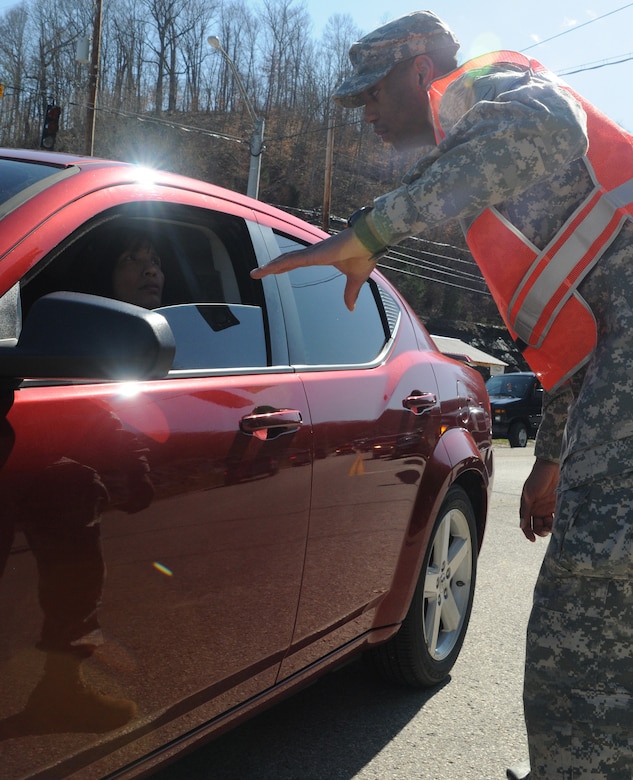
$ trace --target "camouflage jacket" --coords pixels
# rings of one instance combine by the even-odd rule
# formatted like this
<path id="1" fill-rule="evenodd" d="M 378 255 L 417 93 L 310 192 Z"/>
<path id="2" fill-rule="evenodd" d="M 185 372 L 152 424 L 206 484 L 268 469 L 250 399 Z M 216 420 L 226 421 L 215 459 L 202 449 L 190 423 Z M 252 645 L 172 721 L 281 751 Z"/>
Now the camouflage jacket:
<path id="1" fill-rule="evenodd" d="M 451 84 L 442 99 L 440 114 L 443 127 L 451 127 L 445 138 L 404 176 L 402 187 L 376 199 L 367 226 L 386 244 L 394 244 L 408 236 L 457 217 L 465 225 L 485 207 L 493 205 L 535 245 L 543 248 L 592 187 L 583 157 L 587 148 L 586 117 L 578 102 L 546 75 L 533 75 L 509 66 L 499 66 L 475 77 L 462 77 Z M 536 456 L 561 462 L 561 490 L 633 470 L 633 226 L 628 221 L 616 240 L 578 289 L 593 311 L 598 325 L 598 345 L 588 364 L 563 387 L 546 398 L 543 419 L 535 447 Z"/>

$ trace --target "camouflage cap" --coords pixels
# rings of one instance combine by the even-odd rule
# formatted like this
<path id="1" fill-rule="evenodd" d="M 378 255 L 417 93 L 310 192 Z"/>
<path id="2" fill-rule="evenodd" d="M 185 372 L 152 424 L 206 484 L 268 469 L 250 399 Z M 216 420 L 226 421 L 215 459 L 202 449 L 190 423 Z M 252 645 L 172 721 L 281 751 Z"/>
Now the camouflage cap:
<path id="1" fill-rule="evenodd" d="M 363 104 L 361 93 L 382 79 L 395 65 L 404 60 L 440 49 L 450 48 L 454 54 L 459 48 L 459 43 L 450 29 L 431 11 L 415 11 L 391 21 L 365 36 L 351 46 L 349 56 L 355 72 L 337 88 L 332 97 L 338 103 L 348 108 L 357 107 Z"/>

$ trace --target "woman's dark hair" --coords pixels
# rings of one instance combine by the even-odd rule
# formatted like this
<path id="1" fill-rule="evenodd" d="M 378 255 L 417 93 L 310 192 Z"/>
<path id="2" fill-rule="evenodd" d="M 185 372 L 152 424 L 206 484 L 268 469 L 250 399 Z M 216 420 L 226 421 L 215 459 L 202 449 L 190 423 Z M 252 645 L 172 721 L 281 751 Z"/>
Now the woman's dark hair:
<path id="1" fill-rule="evenodd" d="M 78 278 L 79 291 L 85 292 L 106 297 L 115 297 L 112 284 L 114 271 L 118 259 L 124 251 L 134 252 L 148 242 L 155 245 L 155 241 L 148 230 L 137 225 L 131 225 L 127 223 L 115 222 L 96 232 L 89 249 L 89 257 L 83 262 Z"/>

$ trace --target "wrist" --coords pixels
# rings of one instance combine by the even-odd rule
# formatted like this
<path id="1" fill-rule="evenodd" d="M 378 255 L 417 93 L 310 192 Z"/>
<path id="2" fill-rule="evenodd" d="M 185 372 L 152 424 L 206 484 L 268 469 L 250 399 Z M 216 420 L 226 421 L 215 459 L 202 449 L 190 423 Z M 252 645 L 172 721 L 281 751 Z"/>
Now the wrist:
<path id="1" fill-rule="evenodd" d="M 352 230 L 355 236 L 360 242 L 371 254 L 370 260 L 375 260 L 387 252 L 389 248 L 380 237 L 372 229 L 370 216 L 373 207 L 364 207 L 354 212 L 348 220 L 348 225 Z"/>
<path id="2" fill-rule="evenodd" d="M 558 467 L 560 462 L 546 457 L 538 456 L 536 458 L 536 462 L 542 465 L 547 466 Z"/>

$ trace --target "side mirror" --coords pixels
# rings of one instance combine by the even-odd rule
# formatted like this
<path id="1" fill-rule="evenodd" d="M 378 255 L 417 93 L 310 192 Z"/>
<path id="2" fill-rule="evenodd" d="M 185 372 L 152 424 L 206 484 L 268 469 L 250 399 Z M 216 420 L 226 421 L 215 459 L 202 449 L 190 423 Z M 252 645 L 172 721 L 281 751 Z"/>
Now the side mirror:
<path id="1" fill-rule="evenodd" d="M 171 367 L 175 351 L 174 338 L 165 318 L 156 312 L 118 301 L 80 293 L 58 292 L 37 299 L 25 320 L 16 346 L 0 346 L 0 378 L 35 378 L 136 380 L 157 378 L 166 375 Z"/>

